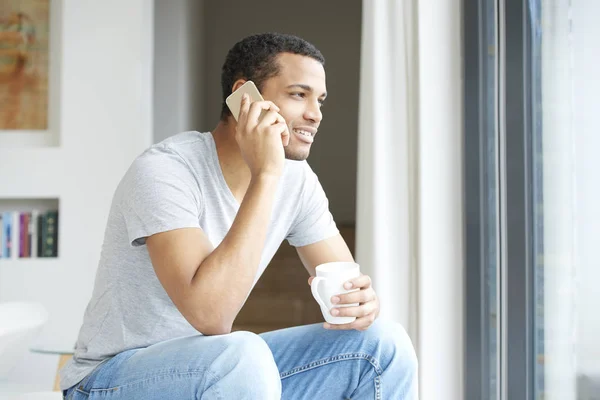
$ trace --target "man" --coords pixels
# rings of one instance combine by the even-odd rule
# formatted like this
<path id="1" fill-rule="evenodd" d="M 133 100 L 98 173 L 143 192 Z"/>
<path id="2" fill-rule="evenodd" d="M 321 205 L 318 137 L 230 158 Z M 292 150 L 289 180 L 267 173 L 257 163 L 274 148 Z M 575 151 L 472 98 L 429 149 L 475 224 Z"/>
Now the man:
<path id="1" fill-rule="evenodd" d="M 318 264 L 333 261 L 352 261 L 352 256 L 333 221 L 324 191 L 306 161 L 322 118 L 321 107 L 326 96 L 324 58 L 314 46 L 295 36 L 263 33 L 243 39 L 228 52 L 222 71 L 223 99 L 248 80 L 254 80 L 266 101 L 252 103 L 244 97 L 237 124 L 224 102 L 220 121 L 212 133 L 184 132 L 153 146 L 136 159 L 118 186 L 113 199 L 92 298 L 87 308 L 73 359 L 61 372 L 61 385 L 66 399 L 79 399 L 94 394 L 113 399 L 356 399 L 412 399 L 417 397 L 417 362 L 410 340 L 401 326 L 376 320 L 380 305 L 366 274 L 349 282 L 359 290 L 332 300 L 338 304 L 361 303 L 356 307 L 334 308 L 333 315 L 358 317 L 352 324 L 335 326 L 327 324 L 297 327 L 258 335 L 247 332 L 231 332 L 232 324 L 252 288 L 284 239 L 297 248 L 298 254 L 312 277 Z"/>

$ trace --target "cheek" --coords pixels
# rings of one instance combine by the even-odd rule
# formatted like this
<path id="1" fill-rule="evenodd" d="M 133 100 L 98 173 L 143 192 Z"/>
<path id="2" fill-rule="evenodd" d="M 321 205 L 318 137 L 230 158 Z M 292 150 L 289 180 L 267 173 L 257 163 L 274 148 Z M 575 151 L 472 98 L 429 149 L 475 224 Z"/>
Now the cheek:
<path id="1" fill-rule="evenodd" d="M 285 98 L 280 100 L 280 101 L 276 103 L 280 110 L 280 114 L 285 118 L 288 123 L 292 120 L 299 119 L 297 118 L 302 117 L 304 109 L 303 108 L 303 102 L 294 100 L 290 98 Z"/>
<path id="2" fill-rule="evenodd" d="M 302 114 L 297 114 L 299 113 L 295 110 L 291 109 L 288 107 L 285 108 L 280 106 L 280 116 L 281 114 L 289 126 L 293 127 L 301 117 Z"/>

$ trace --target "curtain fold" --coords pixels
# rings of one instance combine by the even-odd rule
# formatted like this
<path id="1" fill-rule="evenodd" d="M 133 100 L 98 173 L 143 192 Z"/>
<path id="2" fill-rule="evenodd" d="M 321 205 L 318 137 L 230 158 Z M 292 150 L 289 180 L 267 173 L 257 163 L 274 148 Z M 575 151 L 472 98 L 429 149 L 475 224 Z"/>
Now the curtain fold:
<path id="1" fill-rule="evenodd" d="M 415 53 L 414 38 L 413 7 L 411 1 L 393 0 L 363 1 L 363 11 L 359 123 L 356 246 L 357 259 L 363 271 L 371 276 L 382 304 L 381 316 L 402 323 L 415 343 L 417 338 L 416 308 L 416 226 L 415 175 L 416 101 Z"/>
<path id="2" fill-rule="evenodd" d="M 363 0 L 357 188 L 356 257 L 363 271 L 371 276 L 381 302 L 381 317 L 401 322 L 411 337 L 419 359 L 420 398 L 427 399 L 463 399 L 463 347 L 464 281 L 462 134 L 462 71 L 461 4 L 458 0 L 443 2 L 436 0 Z"/>

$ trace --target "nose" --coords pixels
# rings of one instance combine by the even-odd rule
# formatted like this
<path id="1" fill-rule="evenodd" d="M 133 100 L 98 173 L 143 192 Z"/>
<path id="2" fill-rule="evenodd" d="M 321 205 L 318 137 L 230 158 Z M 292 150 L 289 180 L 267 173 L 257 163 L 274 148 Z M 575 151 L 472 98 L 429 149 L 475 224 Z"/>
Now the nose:
<path id="1" fill-rule="evenodd" d="M 313 101 L 315 102 L 310 102 L 305 112 L 304 118 L 316 124 L 320 123 L 322 119 L 322 114 L 320 104 L 318 101 Z"/>

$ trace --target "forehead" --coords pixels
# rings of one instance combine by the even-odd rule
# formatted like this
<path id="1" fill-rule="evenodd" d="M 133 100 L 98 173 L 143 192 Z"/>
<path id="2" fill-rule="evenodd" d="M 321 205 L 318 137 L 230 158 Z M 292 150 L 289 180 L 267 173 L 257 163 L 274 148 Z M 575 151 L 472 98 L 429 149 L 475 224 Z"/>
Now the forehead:
<path id="1" fill-rule="evenodd" d="M 326 82 L 325 72 L 322 64 L 318 61 L 310 57 L 288 53 L 283 53 L 277 56 L 277 61 L 279 64 L 280 69 L 278 77 L 287 84 L 292 84 L 297 83 L 310 85 L 317 91 L 326 92 Z"/>

